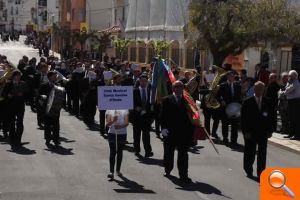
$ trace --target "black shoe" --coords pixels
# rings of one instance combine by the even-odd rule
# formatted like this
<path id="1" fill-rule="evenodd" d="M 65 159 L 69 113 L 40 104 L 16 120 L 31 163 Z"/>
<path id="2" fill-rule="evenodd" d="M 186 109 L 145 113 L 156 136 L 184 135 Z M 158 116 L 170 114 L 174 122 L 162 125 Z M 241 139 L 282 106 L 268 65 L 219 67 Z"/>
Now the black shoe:
<path id="1" fill-rule="evenodd" d="M 229 144 L 228 139 L 223 139 L 223 143 L 227 146 Z"/>
<path id="2" fill-rule="evenodd" d="M 139 157 L 140 155 L 140 153 L 139 152 L 135 152 L 135 156 Z"/>
<path id="3" fill-rule="evenodd" d="M 212 138 L 213 137 L 218 140 L 221 138 L 217 135 L 215 134 L 212 134 Z"/>
<path id="4" fill-rule="evenodd" d="M 186 183 L 192 183 L 192 179 L 188 177 L 181 177 L 180 180 L 181 182 Z"/>
<path id="5" fill-rule="evenodd" d="M 236 142 L 232 142 L 230 143 L 232 147 L 237 147 L 238 145 L 238 143 Z"/>
<path id="6" fill-rule="evenodd" d="M 50 146 L 50 140 L 46 140 L 45 144 L 46 146 Z"/>
<path id="7" fill-rule="evenodd" d="M 59 146 L 61 143 L 58 141 L 54 141 L 55 146 Z"/>
<path id="8" fill-rule="evenodd" d="M 146 158 L 151 157 L 155 154 L 152 152 L 148 152 L 150 153 L 146 153 L 145 156 Z"/>
<path id="9" fill-rule="evenodd" d="M 296 136 L 294 136 L 289 139 L 291 140 L 299 140 L 300 138 Z"/>
<path id="10" fill-rule="evenodd" d="M 285 135 L 287 136 L 284 136 L 282 137 L 287 139 L 293 137 L 289 135 Z"/>
<path id="11" fill-rule="evenodd" d="M 166 177 L 170 177 L 170 172 L 164 172 L 163 176 Z"/>
<path id="12" fill-rule="evenodd" d="M 247 173 L 247 177 L 251 179 L 255 178 L 254 177 L 252 173 Z"/>

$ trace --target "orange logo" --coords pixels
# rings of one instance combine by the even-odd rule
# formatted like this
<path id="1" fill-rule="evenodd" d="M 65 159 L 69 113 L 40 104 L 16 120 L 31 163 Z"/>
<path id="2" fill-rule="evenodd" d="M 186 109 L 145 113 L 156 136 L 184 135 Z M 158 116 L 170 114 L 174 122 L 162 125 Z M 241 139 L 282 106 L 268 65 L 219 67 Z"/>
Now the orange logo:
<path id="1" fill-rule="evenodd" d="M 300 194 L 300 168 L 268 168 L 263 172 L 261 176 L 260 193 L 260 200 L 288 200 L 298 198 L 299 200 Z"/>

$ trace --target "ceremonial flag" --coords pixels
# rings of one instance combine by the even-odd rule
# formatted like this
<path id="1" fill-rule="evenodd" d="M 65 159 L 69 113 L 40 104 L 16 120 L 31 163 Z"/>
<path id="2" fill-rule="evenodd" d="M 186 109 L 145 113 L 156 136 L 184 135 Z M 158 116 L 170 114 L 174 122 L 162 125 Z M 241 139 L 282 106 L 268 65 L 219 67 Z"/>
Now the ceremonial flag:
<path id="1" fill-rule="evenodd" d="M 173 73 L 170 68 L 163 59 L 158 59 L 154 66 L 152 80 L 152 91 L 153 97 L 151 98 L 153 103 L 154 102 L 156 101 L 160 102 L 162 98 L 168 95 L 169 95 L 168 89 L 167 87 L 168 83 L 170 85 L 176 81 L 176 80 Z M 194 139 L 197 140 L 205 140 L 206 136 L 202 122 L 201 122 L 199 110 L 195 102 L 188 92 L 184 90 L 183 97 L 187 103 L 186 105 L 189 117 L 191 121 L 191 122 L 195 127 Z"/>
<path id="2" fill-rule="evenodd" d="M 162 98 L 168 95 L 169 95 L 168 84 L 170 85 L 176 81 L 176 80 L 173 73 L 170 68 L 163 59 L 159 58 L 156 62 L 153 69 L 152 80 L 152 82 L 151 103 L 160 102 Z M 210 137 L 203 124 L 201 121 L 199 108 L 198 107 L 193 99 L 189 93 L 185 90 L 184 89 L 183 96 L 183 97 L 187 103 L 186 106 L 188 114 L 192 124 L 193 124 L 195 128 L 194 131 L 194 141 L 200 140 L 204 140 L 209 139 L 210 142 L 217 153 L 219 154 L 219 152 L 214 143 Z"/>

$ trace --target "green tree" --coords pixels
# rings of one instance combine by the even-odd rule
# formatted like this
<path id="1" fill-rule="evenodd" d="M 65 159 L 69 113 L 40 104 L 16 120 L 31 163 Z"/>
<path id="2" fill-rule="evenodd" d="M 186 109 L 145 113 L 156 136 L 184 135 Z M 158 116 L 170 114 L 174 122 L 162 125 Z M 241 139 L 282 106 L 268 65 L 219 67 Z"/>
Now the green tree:
<path id="1" fill-rule="evenodd" d="M 168 49 L 170 47 L 171 43 L 167 41 L 163 40 L 152 40 L 154 41 L 150 41 L 150 44 L 153 49 L 155 56 L 155 57 L 160 56 L 163 51 Z"/>
<path id="2" fill-rule="evenodd" d="M 121 56 L 120 60 L 121 59 L 122 60 L 123 59 L 123 55 L 124 51 L 128 48 L 129 44 L 133 41 L 130 40 L 118 38 L 115 38 L 112 40 L 117 52 L 117 54 Z"/>
<path id="3" fill-rule="evenodd" d="M 217 0 L 195 0 L 190 3 L 189 12 L 190 13 L 188 31 L 191 36 L 196 39 L 197 46 L 204 46 L 210 50 L 213 56 L 215 65 L 221 66 L 228 55 L 237 55 L 241 53 L 247 48 L 260 42 L 264 42 L 268 41 L 275 42 L 281 42 L 290 43 L 298 41 L 300 33 L 298 23 L 299 25 L 300 18 L 294 7 L 289 2 L 289 0 L 229 0 L 225 1 Z"/>
<path id="4" fill-rule="evenodd" d="M 82 53 L 84 46 L 84 45 L 88 39 L 94 37 L 96 33 L 95 31 L 92 31 L 88 33 L 81 33 L 78 31 L 76 32 L 74 32 L 72 36 L 74 42 L 78 42 L 80 43 L 81 51 Z"/>
<path id="5" fill-rule="evenodd" d="M 98 44 L 98 49 L 101 53 L 106 51 L 107 47 L 111 40 L 111 33 L 98 33 L 100 34 L 96 34 L 91 37 L 93 39 L 95 39 Z"/>

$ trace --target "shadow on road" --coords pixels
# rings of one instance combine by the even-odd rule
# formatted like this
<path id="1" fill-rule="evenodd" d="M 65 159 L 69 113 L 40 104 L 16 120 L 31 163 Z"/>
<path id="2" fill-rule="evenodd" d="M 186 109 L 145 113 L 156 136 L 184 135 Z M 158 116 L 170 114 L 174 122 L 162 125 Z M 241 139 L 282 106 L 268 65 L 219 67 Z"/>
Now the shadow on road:
<path id="1" fill-rule="evenodd" d="M 68 149 L 61 146 L 55 146 L 51 144 L 47 146 L 49 148 L 44 150 L 51 152 L 52 153 L 53 153 L 61 155 L 74 155 L 73 151 L 72 153 L 73 149 L 74 148 L 68 148 Z"/>
<path id="2" fill-rule="evenodd" d="M 137 162 L 138 161 L 143 164 L 148 165 L 155 165 L 163 167 L 163 161 L 162 159 L 150 158 L 145 158 L 142 156 L 138 156 Z"/>
<path id="3" fill-rule="evenodd" d="M 15 147 L 10 150 L 8 150 L 8 152 L 17 153 L 15 154 L 24 155 L 32 155 L 36 154 L 36 151 L 34 150 L 29 149 L 23 146 L 19 146 L 21 147 Z"/>
<path id="4" fill-rule="evenodd" d="M 75 140 L 70 140 L 66 138 L 62 137 L 60 137 L 60 141 L 66 143 L 73 143 L 77 141 Z"/>
<path id="5" fill-rule="evenodd" d="M 157 194 L 154 191 L 150 190 L 144 189 L 144 186 L 137 183 L 137 182 L 130 180 L 127 178 L 123 176 L 119 177 L 123 180 L 119 181 L 121 180 L 112 180 L 115 182 L 120 186 L 124 188 L 125 189 L 113 189 L 118 193 L 138 193 L 153 194 Z"/>
<path id="6" fill-rule="evenodd" d="M 228 199 L 233 199 L 222 194 L 222 191 L 221 191 L 215 187 L 206 183 L 199 182 L 185 183 L 181 182 L 180 179 L 174 176 L 170 175 L 169 177 L 166 177 L 170 180 L 176 185 L 180 187 L 175 188 L 179 190 L 190 191 L 199 192 L 203 194 L 215 194 L 224 197 Z"/>

